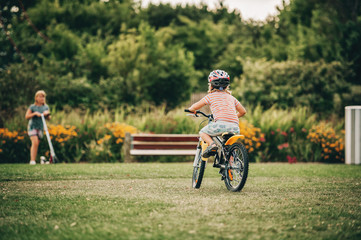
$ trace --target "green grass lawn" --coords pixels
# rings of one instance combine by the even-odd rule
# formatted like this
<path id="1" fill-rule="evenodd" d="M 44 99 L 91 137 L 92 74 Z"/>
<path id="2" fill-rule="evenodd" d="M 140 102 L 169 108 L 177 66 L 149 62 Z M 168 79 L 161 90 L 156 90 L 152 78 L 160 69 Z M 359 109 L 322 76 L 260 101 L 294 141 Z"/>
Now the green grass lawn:
<path id="1" fill-rule="evenodd" d="M 195 190 L 191 186 L 192 163 L 145 163 L 143 164 L 65 164 L 32 166 L 23 164 L 0 165 L 0 239 L 232 239 L 361 239 L 361 166 L 313 164 L 251 164 L 248 180 L 243 190 L 238 193 L 228 192 L 217 171 L 208 164 L 204 181 L 200 190 Z"/>

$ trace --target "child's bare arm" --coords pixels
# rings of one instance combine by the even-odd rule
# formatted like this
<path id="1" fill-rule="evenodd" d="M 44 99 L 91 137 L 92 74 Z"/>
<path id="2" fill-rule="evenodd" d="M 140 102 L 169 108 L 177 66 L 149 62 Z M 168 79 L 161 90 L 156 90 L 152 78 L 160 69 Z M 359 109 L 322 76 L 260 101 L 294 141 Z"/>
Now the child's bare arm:
<path id="1" fill-rule="evenodd" d="M 201 100 L 197 102 L 192 105 L 188 110 L 192 112 L 194 112 L 199 109 L 206 105 L 207 104 L 203 101 Z"/>
<path id="2" fill-rule="evenodd" d="M 26 113 L 25 118 L 27 119 L 34 118 L 32 117 L 36 116 L 40 117 L 41 115 L 41 113 L 37 112 L 32 112 L 29 108 Z"/>
<path id="3" fill-rule="evenodd" d="M 237 116 L 239 118 L 245 115 L 246 113 L 246 109 L 240 104 L 236 106 L 236 110 L 238 111 Z"/>

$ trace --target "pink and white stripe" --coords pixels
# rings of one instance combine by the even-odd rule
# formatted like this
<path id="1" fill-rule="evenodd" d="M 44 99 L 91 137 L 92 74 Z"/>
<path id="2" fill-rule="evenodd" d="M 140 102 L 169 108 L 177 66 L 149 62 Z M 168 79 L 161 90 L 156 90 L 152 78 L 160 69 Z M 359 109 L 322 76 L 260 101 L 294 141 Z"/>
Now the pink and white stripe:
<path id="1" fill-rule="evenodd" d="M 239 123 L 239 120 L 237 116 L 236 105 L 240 104 L 238 100 L 231 95 L 225 92 L 217 91 L 207 95 L 201 100 L 205 102 L 205 104 L 206 104 L 210 106 L 212 113 L 214 117 L 215 121 L 224 121 L 228 122 Z"/>

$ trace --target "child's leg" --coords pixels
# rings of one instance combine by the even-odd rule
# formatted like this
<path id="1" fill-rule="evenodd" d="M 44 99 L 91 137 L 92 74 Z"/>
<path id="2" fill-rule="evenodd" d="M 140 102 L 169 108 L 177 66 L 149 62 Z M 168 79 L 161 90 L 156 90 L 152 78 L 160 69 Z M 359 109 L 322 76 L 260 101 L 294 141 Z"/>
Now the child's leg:
<path id="1" fill-rule="evenodd" d="M 203 141 L 205 141 L 208 145 L 208 147 L 203 151 L 202 156 L 202 157 L 207 158 L 211 156 L 215 155 L 218 149 L 217 145 L 216 145 L 211 137 L 207 134 L 203 132 L 200 132 L 200 135 Z"/>
<path id="2" fill-rule="evenodd" d="M 209 136 L 215 133 L 212 129 L 214 128 L 215 123 L 211 123 L 201 129 L 200 134 L 200 136 L 204 142 L 205 141 L 208 145 L 208 146 L 204 151 L 202 155 L 205 158 L 207 158 L 216 154 L 218 149 L 217 145 L 214 142 L 211 136 Z"/>
<path id="3" fill-rule="evenodd" d="M 204 142 L 205 141 L 208 145 L 212 145 L 211 144 L 213 141 L 213 139 L 207 134 L 203 132 L 200 132 L 200 136 Z"/>
<path id="4" fill-rule="evenodd" d="M 35 161 L 36 160 L 38 148 L 40 140 L 39 139 L 37 135 L 30 137 L 32 145 L 31 146 L 30 155 L 30 159 L 31 161 Z"/>

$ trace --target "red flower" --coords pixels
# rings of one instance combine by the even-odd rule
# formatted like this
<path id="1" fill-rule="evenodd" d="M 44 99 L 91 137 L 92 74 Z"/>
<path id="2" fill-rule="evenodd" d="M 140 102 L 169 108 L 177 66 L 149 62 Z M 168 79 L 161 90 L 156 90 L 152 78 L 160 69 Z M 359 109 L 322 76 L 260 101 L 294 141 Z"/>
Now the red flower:
<path id="1" fill-rule="evenodd" d="M 291 127 L 290 130 L 291 133 L 295 132 L 293 127 Z"/>
<path id="2" fill-rule="evenodd" d="M 274 135 L 276 133 L 273 131 L 271 131 L 271 135 Z"/>
<path id="3" fill-rule="evenodd" d="M 289 143 L 285 142 L 287 143 L 284 143 L 280 145 L 277 146 L 278 149 L 281 150 L 284 148 L 288 148 L 289 147 Z"/>
<path id="4" fill-rule="evenodd" d="M 287 137 L 287 133 L 283 131 L 282 130 L 281 135 L 282 135 L 286 137 Z"/>
<path id="5" fill-rule="evenodd" d="M 286 156 L 288 157 L 286 157 L 288 161 L 290 164 L 295 163 L 297 163 L 297 158 L 296 157 L 292 157 L 288 155 Z"/>

